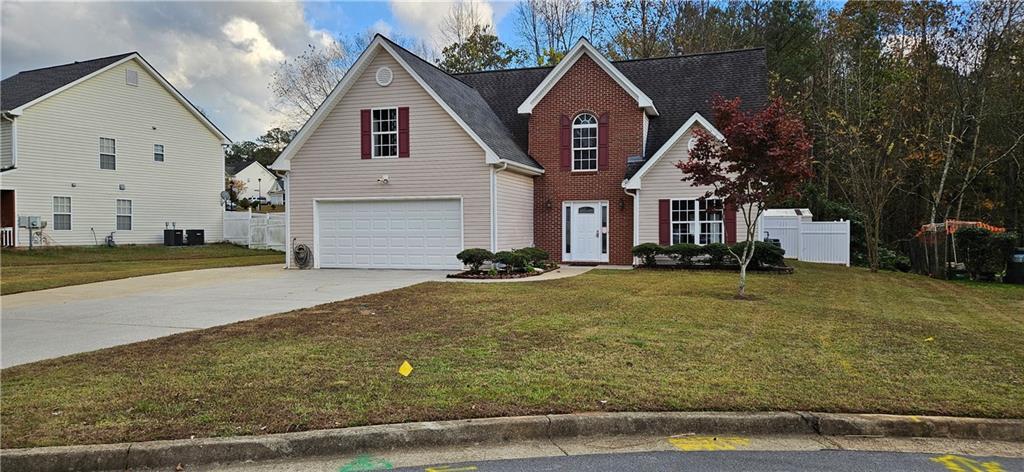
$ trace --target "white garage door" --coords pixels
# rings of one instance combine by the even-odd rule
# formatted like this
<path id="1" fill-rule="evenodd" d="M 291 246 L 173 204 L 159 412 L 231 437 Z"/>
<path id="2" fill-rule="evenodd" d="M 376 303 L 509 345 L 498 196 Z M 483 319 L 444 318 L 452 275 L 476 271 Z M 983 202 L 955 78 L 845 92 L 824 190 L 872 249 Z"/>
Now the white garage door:
<path id="1" fill-rule="evenodd" d="M 319 260 L 321 268 L 387 268 L 410 269 L 458 269 L 462 267 L 456 256 L 462 249 L 462 229 L 461 204 L 459 200 L 396 200 L 392 201 L 368 201 L 322 202 L 317 203 Z"/>

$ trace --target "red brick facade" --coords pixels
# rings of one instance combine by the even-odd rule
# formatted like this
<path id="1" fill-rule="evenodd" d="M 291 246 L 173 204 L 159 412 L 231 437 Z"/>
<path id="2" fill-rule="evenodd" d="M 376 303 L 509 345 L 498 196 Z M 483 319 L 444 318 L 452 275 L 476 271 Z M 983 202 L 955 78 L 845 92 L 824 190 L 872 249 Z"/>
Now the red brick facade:
<path id="1" fill-rule="evenodd" d="M 548 251 L 553 258 L 562 258 L 563 201 L 596 200 L 607 201 L 609 213 L 609 264 L 632 264 L 633 220 L 633 199 L 624 193 L 622 183 L 626 170 L 627 157 L 641 154 L 643 143 L 643 110 L 638 107 L 637 101 L 624 90 L 585 53 L 565 74 L 533 109 L 529 122 L 529 154 L 544 167 L 545 173 L 534 180 L 534 239 L 537 246 Z M 596 172 L 573 172 L 562 168 L 560 160 L 560 121 L 563 114 L 572 119 L 581 112 L 589 112 L 597 116 L 608 113 L 608 166 Z"/>

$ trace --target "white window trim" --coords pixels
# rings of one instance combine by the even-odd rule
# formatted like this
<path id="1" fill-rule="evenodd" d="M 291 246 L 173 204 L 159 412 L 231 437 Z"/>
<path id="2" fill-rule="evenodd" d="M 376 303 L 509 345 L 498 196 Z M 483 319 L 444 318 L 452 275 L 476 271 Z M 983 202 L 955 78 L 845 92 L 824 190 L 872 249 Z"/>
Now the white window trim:
<path id="1" fill-rule="evenodd" d="M 53 220 L 54 227 L 51 227 L 51 231 L 70 231 L 74 229 L 73 215 L 74 207 L 73 200 L 72 196 L 68 195 L 51 195 L 51 217 Z M 53 198 L 67 198 L 69 201 L 70 212 L 66 213 L 59 213 L 55 211 L 53 204 Z M 65 214 L 69 215 L 69 228 L 66 230 L 59 230 L 55 228 L 55 218 L 52 217 L 58 214 Z"/>
<path id="2" fill-rule="evenodd" d="M 154 144 L 154 152 L 153 150 L 154 158 L 154 162 L 165 162 L 165 153 L 166 147 L 162 144 Z M 158 153 L 156 150 L 158 145 L 160 148 L 160 152 Z M 158 161 L 156 158 L 158 154 L 160 158 Z"/>
<path id="3" fill-rule="evenodd" d="M 134 230 L 134 203 L 132 199 L 124 198 L 115 198 L 115 223 L 114 230 L 120 232 L 130 232 Z M 126 230 L 118 228 L 118 220 L 117 222 L 119 216 L 128 216 L 130 219 L 130 228 Z M 120 201 L 128 201 L 130 206 L 130 212 L 127 214 L 122 214 L 119 212 L 118 203 Z"/>
<path id="4" fill-rule="evenodd" d="M 400 157 L 401 152 L 399 140 L 400 134 L 399 121 L 399 107 L 395 106 L 371 108 L 371 118 L 370 122 L 371 140 L 371 159 L 391 159 Z M 374 120 L 373 116 L 375 111 L 380 111 L 383 110 L 394 110 L 395 118 L 395 130 L 383 132 L 379 131 L 374 131 Z M 396 153 L 392 156 L 383 156 L 377 155 L 376 137 L 377 135 L 395 134 L 395 145 Z"/>
<path id="5" fill-rule="evenodd" d="M 576 115 L 573 119 L 570 129 L 570 138 L 572 142 L 571 149 L 571 172 L 597 172 L 599 167 L 599 138 L 599 124 L 598 117 L 589 112 L 583 112 Z M 576 147 L 575 130 L 578 128 L 593 128 L 595 133 L 594 138 L 595 147 Z M 593 169 L 577 169 L 576 150 L 586 151 L 593 150 L 595 158 Z M 576 122 L 582 115 L 587 115 L 593 118 L 594 124 L 581 124 L 577 125 Z"/>
<path id="6" fill-rule="evenodd" d="M 706 245 L 700 242 L 701 226 L 704 223 L 719 223 L 721 226 L 721 243 L 726 244 L 725 211 L 725 206 L 723 201 L 722 206 L 722 220 L 700 220 L 700 214 L 707 201 L 722 201 L 718 198 L 709 198 L 705 199 L 697 198 L 675 198 L 670 200 L 669 211 L 669 222 L 670 236 L 669 242 L 674 245 L 676 237 L 675 224 L 686 224 L 690 226 L 690 234 L 694 239 L 693 244 L 700 246 Z M 694 209 L 694 219 L 690 221 L 676 220 L 674 209 L 675 203 L 681 201 L 691 201 L 695 202 Z"/>
<path id="7" fill-rule="evenodd" d="M 117 139 L 100 136 L 97 142 L 98 142 L 99 152 L 98 151 L 99 161 L 99 170 L 107 170 L 116 171 L 117 167 L 117 153 Z M 113 156 L 114 165 L 112 169 L 107 169 L 102 167 L 102 160 L 104 155 L 108 155 Z M 107 153 L 103 152 L 102 145 L 102 140 L 107 139 L 113 141 L 114 151 L 113 153 Z"/>

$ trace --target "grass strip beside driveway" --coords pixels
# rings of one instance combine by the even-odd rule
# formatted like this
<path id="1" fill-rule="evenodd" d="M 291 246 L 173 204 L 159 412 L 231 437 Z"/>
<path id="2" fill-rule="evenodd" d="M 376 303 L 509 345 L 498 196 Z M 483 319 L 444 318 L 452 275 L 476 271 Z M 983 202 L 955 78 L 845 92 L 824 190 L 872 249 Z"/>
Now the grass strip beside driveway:
<path id="1" fill-rule="evenodd" d="M 4 250 L 0 259 L 0 293 L 6 295 L 15 293 L 139 276 L 198 269 L 283 263 L 283 253 L 267 250 L 256 250 L 224 243 L 203 246 L 183 247 L 145 246 L 40 248 L 31 251 L 23 250 Z"/>
<path id="2" fill-rule="evenodd" d="M 569 279 L 508 284 L 431 283 L 244 322 L 6 369 L 2 373 L 3 448 L 267 433 L 385 423 L 492 416 L 593 411 L 747 410 L 795 410 L 998 417 L 1024 417 L 1024 291 L 1021 287 L 954 283 L 905 274 L 872 274 L 860 269 L 799 264 L 794 275 L 751 275 L 752 302 L 732 299 L 737 275 L 719 272 L 595 271 Z M 396 370 L 407 359 L 415 369 L 407 378 Z"/>

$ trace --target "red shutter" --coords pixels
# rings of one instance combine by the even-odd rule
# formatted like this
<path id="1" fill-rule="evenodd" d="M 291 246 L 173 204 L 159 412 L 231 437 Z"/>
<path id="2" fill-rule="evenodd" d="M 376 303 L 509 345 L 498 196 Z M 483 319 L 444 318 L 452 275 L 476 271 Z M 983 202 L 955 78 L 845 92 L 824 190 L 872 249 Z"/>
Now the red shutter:
<path id="1" fill-rule="evenodd" d="M 361 117 L 361 159 L 370 159 L 372 155 L 371 152 L 371 111 L 368 109 L 364 109 L 360 111 Z"/>
<path id="2" fill-rule="evenodd" d="M 737 241 L 737 209 L 730 199 L 724 206 L 724 213 L 723 217 L 725 230 L 725 240 L 726 244 L 731 245 L 735 244 Z"/>
<path id="3" fill-rule="evenodd" d="M 399 141 L 398 145 L 400 158 L 406 158 L 410 156 L 409 151 L 409 107 L 398 107 L 398 121 Z"/>
<path id="4" fill-rule="evenodd" d="M 670 199 L 659 199 L 659 216 L 658 220 L 659 224 L 659 244 L 664 245 L 671 245 L 670 220 Z"/>
<path id="5" fill-rule="evenodd" d="M 571 170 L 571 126 L 569 117 L 565 115 L 561 115 L 560 142 L 560 148 L 561 168 L 564 170 Z"/>
<path id="6" fill-rule="evenodd" d="M 609 149 L 608 144 L 609 138 L 608 125 L 609 117 L 608 113 L 603 113 L 598 120 L 598 170 L 606 170 L 608 166 Z"/>

